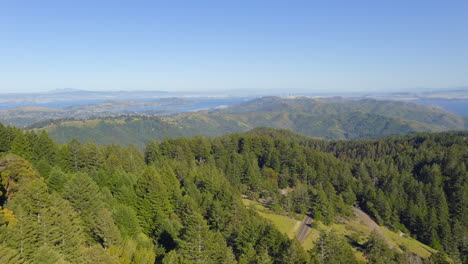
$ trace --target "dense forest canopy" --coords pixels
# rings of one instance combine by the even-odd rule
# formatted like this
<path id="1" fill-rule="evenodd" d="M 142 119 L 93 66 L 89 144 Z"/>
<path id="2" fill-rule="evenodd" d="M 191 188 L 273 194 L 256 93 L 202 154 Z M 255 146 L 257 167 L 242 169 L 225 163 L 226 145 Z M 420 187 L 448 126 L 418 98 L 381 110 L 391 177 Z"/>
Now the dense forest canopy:
<path id="1" fill-rule="evenodd" d="M 24 132 L 16 128 L 0 125 L 0 263 L 323 263 L 464 263 L 468 263 L 468 172 L 466 167 L 468 158 L 468 132 L 456 132 L 414 135 L 362 141 L 327 141 L 303 137 L 284 130 L 258 129 L 242 134 L 232 134 L 212 139 L 202 137 L 166 139 L 148 142 L 143 153 L 134 146 L 98 145 L 91 141 L 84 143 L 74 140 L 62 145 L 56 143 L 44 132 Z M 358 206 L 381 225 L 409 234 L 438 251 L 425 260 L 400 248 L 390 248 L 378 233 L 374 233 L 364 242 L 330 232 L 323 232 L 308 252 L 295 240 L 291 240 L 253 210 L 246 208 L 241 200 L 241 196 L 254 200 L 262 199 L 270 201 L 272 210 L 288 214 L 310 214 L 315 221 L 329 225 L 341 218 L 353 217 L 350 208 Z M 364 259 L 356 258 L 355 249 L 363 253 Z M 288 189 L 286 195 L 279 190 Z"/>

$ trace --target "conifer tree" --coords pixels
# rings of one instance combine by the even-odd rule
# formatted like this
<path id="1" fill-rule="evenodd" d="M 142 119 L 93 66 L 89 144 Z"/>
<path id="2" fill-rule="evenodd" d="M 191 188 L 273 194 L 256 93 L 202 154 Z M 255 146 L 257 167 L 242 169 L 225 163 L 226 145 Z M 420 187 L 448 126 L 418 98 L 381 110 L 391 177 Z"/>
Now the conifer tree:
<path id="1" fill-rule="evenodd" d="M 125 205 L 119 204 L 113 209 L 112 213 L 116 223 L 117 224 L 122 235 L 125 238 L 133 237 L 139 233 L 141 229 L 139 225 L 138 219 L 137 215 L 132 207 Z"/>
<path id="2" fill-rule="evenodd" d="M 51 224 L 48 240 L 51 242 L 49 244 L 55 246 L 57 251 L 65 257 L 63 258 L 71 263 L 81 263 L 80 248 L 84 242 L 83 228 L 81 226 L 81 222 L 78 214 L 73 208 L 69 201 L 65 200 L 54 192 L 51 196 L 51 206 L 47 216 L 50 220 L 47 221 Z"/>
<path id="3" fill-rule="evenodd" d="M 64 198 L 68 200 L 79 214 L 83 222 L 84 232 L 89 238 L 93 236 L 96 225 L 96 213 L 105 206 L 102 200 L 102 195 L 97 184 L 86 174 L 80 173 L 73 176 L 65 185 L 63 193 Z"/>
<path id="4" fill-rule="evenodd" d="M 318 263 L 323 264 L 333 263 L 336 264 L 345 264 L 358 263 L 350 246 L 344 239 L 333 232 L 329 232 L 327 233 L 322 233 L 316 243 L 314 248 L 312 252 L 314 256 L 314 258 L 318 260 Z"/>
<path id="5" fill-rule="evenodd" d="M 88 264 L 94 264 L 98 263 L 103 264 L 119 264 L 119 262 L 117 258 L 113 256 L 109 255 L 109 251 L 104 250 L 100 245 L 94 245 L 82 249 L 82 254 L 84 261 L 83 263 Z"/>
<path id="6" fill-rule="evenodd" d="M 156 170 L 154 167 L 149 167 L 143 174 L 137 183 L 135 192 L 137 196 L 137 200 L 136 203 L 138 215 L 140 219 L 140 223 L 143 229 L 147 234 L 151 234 L 162 222 L 164 218 L 167 218 L 172 210 L 172 207 L 169 201 L 169 194 L 160 174 Z"/>
<path id="7" fill-rule="evenodd" d="M 370 264 L 388 264 L 395 263 L 394 258 L 394 253 L 389 247 L 383 239 L 380 234 L 379 235 L 375 229 L 371 234 L 365 246 L 366 250 L 366 256 Z"/>
<path id="8" fill-rule="evenodd" d="M 63 190 L 67 181 L 68 181 L 70 177 L 63 172 L 59 167 L 53 167 L 51 170 L 47 179 L 48 188 L 61 194 Z"/>
<path id="9" fill-rule="evenodd" d="M 288 248 L 287 252 L 283 261 L 284 263 L 297 264 L 307 264 L 309 258 L 299 242 L 295 239 L 293 240 L 292 240 Z"/>
<path id="10" fill-rule="evenodd" d="M 96 212 L 95 219 L 95 225 L 94 232 L 97 236 L 101 242 L 104 248 L 107 248 L 112 245 L 116 245 L 120 244 L 121 240 L 121 236 L 119 231 L 113 220 L 111 211 L 106 208 L 101 208 Z"/>
<path id="11" fill-rule="evenodd" d="M 24 263 L 24 259 L 23 261 L 22 259 L 19 252 L 15 249 L 11 247 L 9 247 L 4 244 L 0 244 L 0 263 L 16 264 L 20 264 Z"/>
<path id="12" fill-rule="evenodd" d="M 146 146 L 144 152 L 144 156 L 146 164 L 148 164 L 148 165 L 159 160 L 161 156 L 159 148 L 159 144 L 155 141 L 150 141 Z"/>
<path id="13" fill-rule="evenodd" d="M 0 166 L 2 169 L 0 176 L 1 180 L 0 185 L 3 198 L 6 198 L 7 200 L 11 200 L 22 184 L 29 182 L 40 177 L 36 170 L 32 166 L 30 163 L 22 158 L 15 155 L 8 154 L 4 157 L 0 159 Z"/>
<path id="14" fill-rule="evenodd" d="M 32 142 L 32 146 L 33 156 L 34 160 L 45 160 L 52 164 L 55 162 L 55 156 L 57 152 L 57 146 L 55 142 L 48 136 L 45 130 L 42 130 L 40 134 L 37 137 L 36 141 Z"/>
<path id="15" fill-rule="evenodd" d="M 43 245 L 37 249 L 31 257 L 32 263 L 43 264 L 66 264 L 71 263 L 65 260 L 63 255 L 56 251 L 51 247 L 47 245 Z"/>
<path id="16" fill-rule="evenodd" d="M 180 242 L 178 251 L 181 256 L 192 263 L 204 263 L 208 264 L 212 263 L 216 263 L 216 252 L 214 249 L 213 240 L 213 236 L 210 232 L 205 220 L 200 214 L 195 212 L 187 218 L 184 231 Z"/>
<path id="17" fill-rule="evenodd" d="M 177 254 L 176 250 L 170 250 L 165 256 L 162 261 L 162 264 L 182 264 L 182 260 L 180 256 Z"/>
<path id="18" fill-rule="evenodd" d="M 33 156 L 32 148 L 31 143 L 26 136 L 22 133 L 18 133 L 13 141 L 11 145 L 11 153 L 18 155 L 28 160 L 31 160 Z"/>

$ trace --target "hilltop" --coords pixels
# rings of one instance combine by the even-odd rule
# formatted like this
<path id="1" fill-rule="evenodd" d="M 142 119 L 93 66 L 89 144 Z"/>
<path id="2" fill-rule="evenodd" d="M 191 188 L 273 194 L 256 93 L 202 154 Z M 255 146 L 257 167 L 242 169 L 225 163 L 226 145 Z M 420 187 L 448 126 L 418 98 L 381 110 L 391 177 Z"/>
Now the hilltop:
<path id="1" fill-rule="evenodd" d="M 214 137 L 236 132 L 244 132 L 259 127 L 266 127 L 290 130 L 300 134 L 314 137 L 330 139 L 373 139 L 387 136 L 408 134 L 422 132 L 438 132 L 454 130 L 465 130 L 465 118 L 451 113 L 438 107 L 392 101 L 381 101 L 372 99 L 354 100 L 343 98 L 336 98 L 320 99 L 304 97 L 292 98 L 264 97 L 240 104 L 225 108 L 157 117 L 153 116 L 135 116 L 116 117 L 85 120 L 62 120 L 46 121 L 31 127 L 44 129 L 48 131 L 52 137 L 62 143 L 76 138 L 83 142 L 91 139 L 98 143 L 110 144 L 111 143 L 134 144 L 141 147 L 151 139 L 161 140 L 166 137 L 177 137 L 181 136 L 190 137 L 201 135 L 208 137 Z"/>

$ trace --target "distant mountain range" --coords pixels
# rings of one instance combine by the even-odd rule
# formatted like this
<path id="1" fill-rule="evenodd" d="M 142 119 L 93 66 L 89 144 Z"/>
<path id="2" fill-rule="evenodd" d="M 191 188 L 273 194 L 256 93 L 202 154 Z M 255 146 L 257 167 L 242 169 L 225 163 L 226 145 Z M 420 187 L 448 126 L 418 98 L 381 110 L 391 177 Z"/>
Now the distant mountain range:
<path id="1" fill-rule="evenodd" d="M 88 91 L 73 89 L 58 89 L 43 93 L 16 93 L 0 94 L 0 109 L 4 109 L 25 106 L 37 106 L 61 108 L 65 106 L 82 105 L 100 103 L 105 101 L 118 100 L 152 100 L 159 99 L 163 97 L 170 97 L 167 92 L 159 91 Z"/>
<path id="2" fill-rule="evenodd" d="M 0 122 L 5 124 L 14 125 L 20 127 L 26 127 L 38 122 L 45 120 L 56 119 L 86 119 L 104 117 L 121 116 L 123 113 L 128 114 L 142 113 L 163 115 L 171 112 L 178 107 L 193 104 L 194 100 L 178 98 L 162 98 L 149 101 L 107 101 L 95 104 L 77 105 L 64 108 L 51 108 L 36 106 L 26 106 L 0 110 Z"/>
<path id="3" fill-rule="evenodd" d="M 84 141 L 91 140 L 103 144 L 120 143 L 125 145 L 132 144 L 142 147 L 147 141 L 167 137 L 192 137 L 198 135 L 213 137 L 235 132 L 243 132 L 258 127 L 268 127 L 286 129 L 305 135 L 330 139 L 364 139 L 421 132 L 434 132 L 454 130 L 466 130 L 467 118 L 453 114 L 439 107 L 394 101 L 381 101 L 373 99 L 363 99 L 357 100 L 338 97 L 322 99 L 303 97 L 288 98 L 274 97 L 263 97 L 230 107 L 189 113 L 183 113 L 166 117 L 140 116 L 113 117 L 82 121 L 78 120 L 66 120 L 44 121 L 39 125 L 35 125 L 36 129 L 42 128 L 47 130 L 53 138 L 60 142 L 66 142 L 74 138 Z"/>
<path id="4" fill-rule="evenodd" d="M 376 94 L 366 95 L 365 97 L 374 99 L 385 100 L 391 100 L 409 102 L 428 105 L 436 105 L 441 107 L 453 113 L 464 116 L 468 116 L 468 87 L 459 87 L 461 88 L 451 89 L 437 90 L 414 92 L 413 93 L 407 92 L 394 93 L 380 94 Z"/>

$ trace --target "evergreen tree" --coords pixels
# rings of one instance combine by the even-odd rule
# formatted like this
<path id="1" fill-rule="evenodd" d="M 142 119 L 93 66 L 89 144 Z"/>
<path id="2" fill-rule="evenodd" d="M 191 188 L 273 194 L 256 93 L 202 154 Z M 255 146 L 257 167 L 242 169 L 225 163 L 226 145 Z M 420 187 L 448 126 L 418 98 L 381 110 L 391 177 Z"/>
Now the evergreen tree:
<path id="1" fill-rule="evenodd" d="M 33 263 L 42 264 L 65 264 L 69 263 L 64 258 L 64 256 L 59 253 L 49 246 L 47 245 L 43 245 L 35 251 L 31 258 L 31 259 Z"/>
<path id="2" fill-rule="evenodd" d="M 45 160 L 52 164 L 55 162 L 55 156 L 57 152 L 57 146 L 55 142 L 48 136 L 45 130 L 42 130 L 40 134 L 37 136 L 36 140 L 32 142 L 33 159 L 38 161 L 41 160 Z"/>
<path id="3" fill-rule="evenodd" d="M 213 244 L 213 234 L 209 230 L 209 228 L 206 222 L 200 214 L 195 212 L 187 218 L 184 231 L 182 235 L 182 239 L 179 244 L 179 249 L 177 250 L 182 257 L 192 263 L 216 263 L 216 252 L 213 247 L 217 246 Z"/>
<path id="4" fill-rule="evenodd" d="M 172 250 L 166 254 L 162 261 L 162 264 L 181 264 L 183 263 L 181 257 L 177 254 L 176 250 Z"/>
<path id="5" fill-rule="evenodd" d="M 292 240 L 290 246 L 289 244 L 288 250 L 283 261 L 284 263 L 297 264 L 307 264 L 309 258 L 299 242 L 295 239 L 293 240 Z"/>
<path id="6" fill-rule="evenodd" d="M 70 177 L 63 172 L 59 167 L 53 167 L 47 179 L 47 183 L 50 189 L 57 192 L 61 193 L 62 192 L 67 181 L 68 181 Z"/>
<path id="7" fill-rule="evenodd" d="M 148 234 L 152 234 L 158 226 L 162 223 L 163 219 L 167 218 L 172 210 L 172 206 L 169 201 L 169 194 L 160 174 L 156 170 L 154 167 L 148 167 L 141 177 L 138 181 L 135 190 L 137 197 L 136 203 L 138 215 L 140 219 L 140 223 L 144 231 Z"/>
<path id="8" fill-rule="evenodd" d="M 133 208 L 129 206 L 119 204 L 113 209 L 112 213 L 116 223 L 118 226 L 121 233 L 123 237 L 127 238 L 132 237 L 136 235 L 140 232 L 140 228 L 137 216 Z"/>
<path id="9" fill-rule="evenodd" d="M 99 188 L 95 182 L 86 174 L 82 173 L 75 175 L 69 180 L 65 186 L 63 195 L 65 199 L 69 200 L 73 206 L 81 215 L 85 216 L 90 216 L 100 208 L 102 207 L 101 194 Z"/>
<path id="10" fill-rule="evenodd" d="M 98 263 L 107 264 L 119 264 L 119 262 L 117 258 L 113 256 L 109 255 L 109 251 L 104 250 L 100 245 L 94 245 L 82 249 L 82 254 L 84 261 L 83 263 L 88 264 L 94 264 Z"/>
<path id="11" fill-rule="evenodd" d="M 20 253 L 15 249 L 7 246 L 3 244 L 0 244 L 0 263 L 17 264 L 21 264 L 25 262 L 21 259 Z"/>
<path id="12" fill-rule="evenodd" d="M 95 219 L 95 225 L 94 232 L 99 239 L 104 248 L 107 248 L 112 245 L 116 245 L 120 244 L 121 240 L 121 236 L 119 231 L 113 220 L 111 211 L 106 208 L 101 208 L 96 212 Z"/>
<path id="13" fill-rule="evenodd" d="M 50 225 L 47 225 L 47 210 L 50 205 L 50 199 L 46 187 L 41 178 L 22 184 L 16 196 L 11 201 L 8 205 L 15 213 L 16 221 L 17 223 L 11 231 L 11 235 L 8 242 L 19 248 L 20 256 L 23 258 L 30 258 L 36 249 L 43 245 L 47 244 L 49 238 L 48 235 L 50 231 Z"/>
<path id="14" fill-rule="evenodd" d="M 48 217 L 51 225 L 49 235 L 50 245 L 54 245 L 57 251 L 65 257 L 63 258 L 71 263 L 81 263 L 80 247 L 83 245 L 84 240 L 83 227 L 82 229 L 78 213 L 75 211 L 70 203 L 55 193 L 51 195 L 51 206 Z"/>
<path id="15" fill-rule="evenodd" d="M 4 200 L 11 200 L 22 184 L 27 183 L 35 179 L 39 179 L 39 175 L 36 170 L 32 167 L 30 163 L 22 158 L 15 155 L 10 154 L 0 159 L 0 178 L 1 176 L 0 188 L 2 199 L 0 199 L 0 203 Z"/>
<path id="16" fill-rule="evenodd" d="M 32 148 L 31 143 L 26 136 L 22 133 L 18 133 L 13 141 L 11 145 L 11 153 L 18 155 L 28 160 L 31 160 L 33 156 Z"/>
<path id="17" fill-rule="evenodd" d="M 257 264 L 257 253 L 253 246 L 249 242 L 245 247 L 243 254 L 240 256 L 239 260 L 239 264 Z M 273 263 L 270 257 L 267 253 L 266 251 L 263 251 L 261 255 L 258 256 L 261 260 L 261 262 L 269 264 L 269 263 Z"/>
<path id="18" fill-rule="evenodd" d="M 86 174 L 81 173 L 73 176 L 65 185 L 63 193 L 64 198 L 68 200 L 79 214 L 83 222 L 84 233 L 87 235 L 87 239 L 96 239 L 94 231 L 97 226 L 96 219 L 96 215 L 99 210 L 105 206 L 102 200 L 102 195 L 96 183 Z"/>
<path id="19" fill-rule="evenodd" d="M 379 235 L 375 229 L 371 234 L 365 246 L 366 250 L 366 256 L 369 262 L 373 264 L 387 264 L 396 263 L 394 260 L 394 253 L 389 247 L 383 239 L 380 234 Z"/>
<path id="20" fill-rule="evenodd" d="M 350 246 L 344 239 L 345 238 L 338 236 L 336 233 L 331 232 L 327 233 L 322 233 L 317 241 L 313 250 L 313 254 L 318 263 L 325 264 L 345 264 L 358 263 Z"/>
<path id="21" fill-rule="evenodd" d="M 0 153 L 2 152 L 6 152 L 10 151 L 11 145 L 17 134 L 22 133 L 19 129 L 12 127 L 8 126 L 6 127 L 2 124 L 0 122 Z"/>

